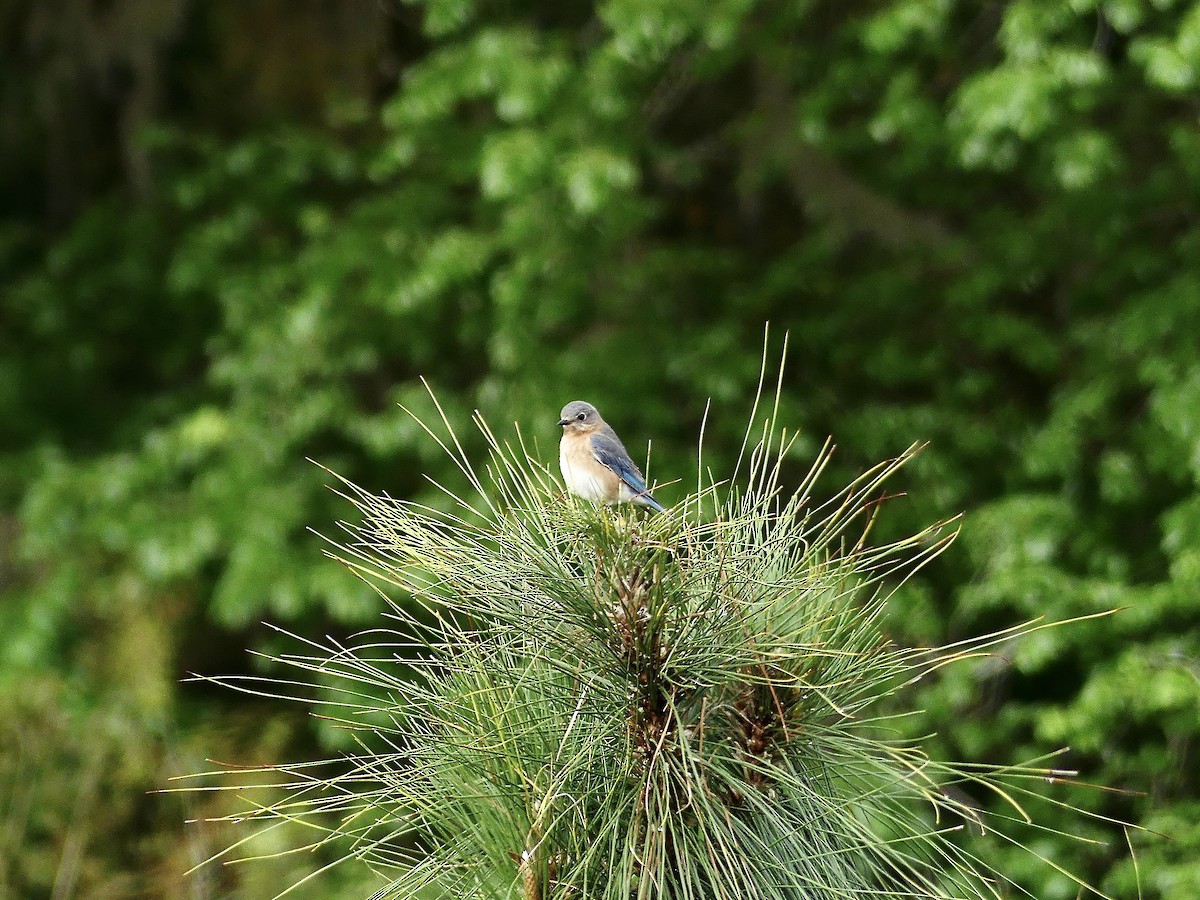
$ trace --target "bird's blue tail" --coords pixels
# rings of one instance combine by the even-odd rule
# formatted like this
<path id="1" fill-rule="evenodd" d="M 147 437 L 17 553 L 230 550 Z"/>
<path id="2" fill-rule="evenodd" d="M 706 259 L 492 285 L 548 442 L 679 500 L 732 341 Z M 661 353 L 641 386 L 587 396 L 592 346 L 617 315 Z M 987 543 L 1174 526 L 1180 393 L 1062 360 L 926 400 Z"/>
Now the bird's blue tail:
<path id="1" fill-rule="evenodd" d="M 635 497 L 632 502 L 636 504 L 653 510 L 660 513 L 665 512 L 665 508 L 651 496 L 647 493 L 642 493 Z"/>

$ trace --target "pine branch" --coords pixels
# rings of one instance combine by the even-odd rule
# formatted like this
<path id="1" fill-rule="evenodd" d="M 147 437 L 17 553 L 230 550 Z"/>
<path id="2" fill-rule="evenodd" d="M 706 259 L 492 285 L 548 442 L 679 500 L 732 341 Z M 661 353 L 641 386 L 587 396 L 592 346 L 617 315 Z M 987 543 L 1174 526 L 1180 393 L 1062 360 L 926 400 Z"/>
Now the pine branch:
<path id="1" fill-rule="evenodd" d="M 1036 778 L 1070 778 L 1055 768 L 991 769 L 942 763 L 891 734 L 883 702 L 928 673 L 1023 632 L 988 635 L 938 651 L 897 647 L 884 634 L 881 615 L 897 586 L 944 550 L 955 535 L 953 521 L 880 546 L 867 540 L 888 482 L 919 448 L 881 465 L 821 503 L 812 494 L 832 448 L 825 448 L 800 488 L 788 494 L 779 479 L 789 442 L 775 431 L 772 412 L 736 481 L 702 490 L 660 516 L 596 507 L 567 498 L 539 462 L 480 426 L 493 448 L 486 476 L 477 474 L 452 433 L 437 437 L 482 496 L 452 498 L 458 514 L 376 495 L 342 480 L 338 489 L 362 514 L 330 551 L 392 598 L 392 627 L 372 631 L 352 647 L 309 644 L 309 651 L 280 661 L 341 685 L 339 718 L 362 740 L 362 754 L 340 761 L 341 772 L 279 766 L 289 798 L 250 812 L 254 821 L 298 820 L 392 878 L 382 897 L 452 897 L 556 900 L 930 898 L 1007 896 L 1009 881 L 978 862 L 957 821 L 988 831 L 1023 817 Z M 263 691 L 261 684 L 232 681 L 240 690 Z"/>

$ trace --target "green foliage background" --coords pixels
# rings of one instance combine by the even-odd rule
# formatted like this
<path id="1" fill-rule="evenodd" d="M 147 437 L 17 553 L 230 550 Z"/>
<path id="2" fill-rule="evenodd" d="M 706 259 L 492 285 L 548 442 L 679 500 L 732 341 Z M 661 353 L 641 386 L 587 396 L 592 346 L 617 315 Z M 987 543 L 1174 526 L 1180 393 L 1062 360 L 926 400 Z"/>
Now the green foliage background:
<path id="1" fill-rule="evenodd" d="M 613 0 L 593 6 L 548 0 L 388 2 L 129 0 L 75 4 L 69 14 L 23 0 L 0 13 L 0 154 L 0 629 L 0 896 L 262 898 L 325 861 L 302 857 L 182 875 L 236 834 L 182 822 L 233 810 L 232 796 L 146 794 L 213 758 L 242 765 L 328 754 L 343 737 L 282 703 L 253 703 L 178 679 L 257 670 L 243 649 L 272 646 L 263 619 L 302 633 L 344 634 L 375 622 L 381 607 L 305 533 L 347 514 L 307 455 L 372 489 L 443 503 L 423 476 L 452 480 L 448 461 L 396 404 L 429 410 L 418 376 L 427 376 L 462 434 L 475 407 L 499 428 L 515 420 L 552 461 L 558 407 L 580 396 L 599 405 L 635 449 L 653 438 L 652 475 L 689 478 L 706 399 L 713 398 L 707 453 L 716 473 L 732 464 L 756 381 L 764 320 L 792 336 L 783 417 L 801 430 L 798 472 L 830 433 L 845 477 L 924 438 L 933 444 L 906 478 L 911 499 L 895 530 L 965 511 L 962 541 L 902 594 L 891 630 L 902 643 L 944 642 L 1036 616 L 1062 618 L 1127 606 L 1119 615 L 1026 638 L 995 658 L 944 672 L 915 696 L 948 756 L 1000 764 L 1066 746 L 1085 779 L 1142 793 L 1070 792 L 1071 801 L 1163 833 L 1132 835 L 1144 897 L 1189 900 L 1200 892 L 1200 255 L 1200 3 L 1177 0 L 819 2 L 815 0 Z M 1089 849 L 1043 835 L 1038 851 L 1123 898 L 1138 895 L 1126 836 L 1114 826 Z M 1075 886 L 994 842 L 995 861 L 1041 900 L 1075 897 Z M 370 873 L 345 871 L 309 888 L 308 897 L 374 889 Z M 268 838 L 264 852 L 297 844 L 285 832 Z"/>

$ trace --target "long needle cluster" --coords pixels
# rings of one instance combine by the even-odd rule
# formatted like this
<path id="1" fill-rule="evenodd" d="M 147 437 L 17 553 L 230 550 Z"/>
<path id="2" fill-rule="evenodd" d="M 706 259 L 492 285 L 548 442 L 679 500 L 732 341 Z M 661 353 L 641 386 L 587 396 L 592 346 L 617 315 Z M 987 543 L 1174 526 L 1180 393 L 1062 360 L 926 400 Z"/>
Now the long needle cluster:
<path id="1" fill-rule="evenodd" d="M 948 546 L 956 526 L 943 522 L 901 540 L 874 546 L 868 538 L 886 483 L 916 450 L 879 466 L 822 502 L 813 493 L 832 449 L 827 447 L 794 491 L 780 485 L 787 447 L 768 422 L 736 481 L 704 486 L 663 515 L 615 511 L 572 500 L 521 443 L 502 442 L 480 421 L 493 453 L 484 474 L 477 473 L 448 426 L 427 429 L 458 464 L 472 490 L 439 509 L 373 494 L 345 481 L 339 489 L 362 515 L 332 552 L 389 598 L 391 623 L 350 646 L 310 643 L 308 651 L 280 659 L 335 686 L 319 705 L 358 736 L 362 752 L 322 766 L 277 767 L 290 798 L 250 814 L 266 822 L 297 817 L 319 828 L 319 842 L 342 841 L 347 858 L 364 859 L 387 875 L 384 897 L 515 898 L 522 900 L 819 900 L 1012 896 L 1014 888 L 976 859 L 960 831 L 989 831 L 989 818 L 1027 820 L 1023 804 L 1045 778 L 1071 774 L 1038 767 L 994 769 L 939 763 L 889 728 L 890 695 L 942 666 L 1014 637 L 1012 630 L 936 651 L 900 647 L 889 641 L 880 620 L 895 588 Z M 282 685 L 240 684 L 243 689 L 283 693 Z"/>

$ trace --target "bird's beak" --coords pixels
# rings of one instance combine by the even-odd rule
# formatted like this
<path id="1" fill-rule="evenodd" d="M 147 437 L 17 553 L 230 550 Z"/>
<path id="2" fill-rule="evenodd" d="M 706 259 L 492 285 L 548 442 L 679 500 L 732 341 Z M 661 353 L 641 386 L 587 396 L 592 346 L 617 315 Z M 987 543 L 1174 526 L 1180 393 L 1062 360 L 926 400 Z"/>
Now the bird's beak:
<path id="1" fill-rule="evenodd" d="M 558 425 L 563 426 L 570 424 L 571 420 L 564 418 L 559 420 Z"/>

